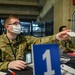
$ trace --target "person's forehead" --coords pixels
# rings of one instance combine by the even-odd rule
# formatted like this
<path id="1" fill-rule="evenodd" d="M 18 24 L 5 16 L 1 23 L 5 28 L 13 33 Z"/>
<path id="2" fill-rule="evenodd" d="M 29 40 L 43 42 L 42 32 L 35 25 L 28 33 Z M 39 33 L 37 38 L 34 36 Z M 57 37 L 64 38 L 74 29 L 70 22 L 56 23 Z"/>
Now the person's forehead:
<path id="1" fill-rule="evenodd" d="M 11 21 L 9 22 L 13 23 L 14 22 L 18 22 L 19 24 L 20 20 L 17 18 L 13 18 L 9 20 Z"/>
<path id="2" fill-rule="evenodd" d="M 62 29 L 63 31 L 68 29 L 69 28 L 65 27 Z"/>

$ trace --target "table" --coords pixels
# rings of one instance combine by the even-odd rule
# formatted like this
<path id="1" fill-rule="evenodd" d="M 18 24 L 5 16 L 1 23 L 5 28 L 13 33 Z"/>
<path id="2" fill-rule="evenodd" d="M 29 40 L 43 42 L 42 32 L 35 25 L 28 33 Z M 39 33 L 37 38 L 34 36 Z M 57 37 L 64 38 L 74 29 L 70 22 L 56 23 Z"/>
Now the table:
<path id="1" fill-rule="evenodd" d="M 62 56 L 66 57 L 67 58 L 71 58 L 69 59 L 71 60 L 66 63 L 65 64 L 75 69 L 75 56 L 72 56 L 65 53 L 64 52 Z"/>

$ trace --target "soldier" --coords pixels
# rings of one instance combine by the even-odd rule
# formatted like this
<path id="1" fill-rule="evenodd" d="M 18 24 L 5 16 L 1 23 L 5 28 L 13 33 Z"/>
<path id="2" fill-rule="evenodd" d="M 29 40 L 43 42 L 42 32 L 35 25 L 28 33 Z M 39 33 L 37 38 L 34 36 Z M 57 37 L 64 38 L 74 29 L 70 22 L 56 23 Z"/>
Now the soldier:
<path id="1" fill-rule="evenodd" d="M 11 15 L 10 15 L 5 19 L 4 24 L 4 26 L 6 30 L 6 34 L 3 33 L 0 37 L 0 70 L 5 70 L 9 68 L 12 69 L 19 70 L 27 68 L 26 67 L 26 62 L 24 61 L 18 59 L 20 59 L 24 58 L 24 55 L 26 51 L 31 49 L 31 44 L 43 44 L 52 43 L 52 41 L 57 39 L 60 40 L 64 40 L 69 36 L 65 33 L 71 30 L 64 31 L 52 36 L 42 37 L 43 38 L 38 38 L 31 36 L 21 36 L 23 35 L 19 36 L 19 35 L 21 31 L 20 19 L 19 21 L 18 17 Z"/>
<path id="2" fill-rule="evenodd" d="M 75 52 L 75 47 L 72 42 L 68 37 L 67 39 L 62 42 L 64 47 L 65 47 L 64 53 L 71 52 Z M 67 26 L 62 26 L 59 28 L 59 32 L 63 31 L 68 30 Z"/>

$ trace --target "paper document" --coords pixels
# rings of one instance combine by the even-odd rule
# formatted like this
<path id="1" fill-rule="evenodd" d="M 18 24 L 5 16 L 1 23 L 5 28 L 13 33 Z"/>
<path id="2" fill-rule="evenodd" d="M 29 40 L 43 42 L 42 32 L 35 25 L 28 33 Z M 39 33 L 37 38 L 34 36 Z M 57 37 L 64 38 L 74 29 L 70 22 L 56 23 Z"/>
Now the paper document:
<path id="1" fill-rule="evenodd" d="M 68 35 L 72 37 L 75 37 L 75 32 L 67 32 Z"/>
<path id="2" fill-rule="evenodd" d="M 0 75 L 6 75 L 8 73 L 2 72 L 0 72 Z"/>
<path id="3" fill-rule="evenodd" d="M 61 70 L 65 70 L 63 71 L 65 72 L 62 71 L 63 75 L 75 75 L 75 69 L 74 69 L 71 67 L 64 64 L 61 64 Z M 70 74 L 65 74 L 68 73 Z"/>

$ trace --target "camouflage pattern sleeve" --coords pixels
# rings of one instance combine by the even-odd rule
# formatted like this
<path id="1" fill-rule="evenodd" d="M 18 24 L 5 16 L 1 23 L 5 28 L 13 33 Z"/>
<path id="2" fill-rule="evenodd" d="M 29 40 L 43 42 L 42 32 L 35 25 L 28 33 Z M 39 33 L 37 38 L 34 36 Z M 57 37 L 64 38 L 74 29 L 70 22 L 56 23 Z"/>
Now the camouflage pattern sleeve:
<path id="1" fill-rule="evenodd" d="M 7 70 L 7 66 L 9 62 L 0 62 L 0 70 Z"/>
<path id="2" fill-rule="evenodd" d="M 0 70 L 6 70 L 7 68 L 7 66 L 9 62 L 8 61 L 4 61 L 3 57 L 4 59 L 4 55 L 0 49 Z"/>
<path id="3" fill-rule="evenodd" d="M 0 70 L 6 70 L 7 69 L 7 65 L 8 65 L 9 61 L 5 61 L 4 57 L 6 56 L 4 55 L 4 51 L 3 51 L 4 49 L 2 48 L 4 44 L 5 45 L 4 43 L 2 43 L 1 41 L 3 41 L 3 39 L 1 39 L 1 38 L 3 38 L 3 36 L 0 36 Z M 4 41 L 6 41 L 5 39 Z M 2 49 L 3 49 L 3 50 Z"/>
<path id="4" fill-rule="evenodd" d="M 52 35 L 54 36 L 48 36 L 40 38 L 30 37 L 26 37 L 28 38 L 28 42 L 30 43 L 28 43 L 30 46 L 28 46 L 28 49 L 32 49 L 31 48 L 31 44 L 45 44 L 56 43 L 60 46 L 58 47 L 61 48 L 62 47 L 62 43 L 60 42 L 56 42 L 56 40 L 57 40 L 55 36 L 57 35 Z M 31 40 L 31 43 L 30 42 Z"/>
<path id="5" fill-rule="evenodd" d="M 48 36 L 37 39 L 34 43 L 35 44 L 49 44 L 53 42 L 53 40 L 56 40 L 55 35 L 51 36 Z"/>

